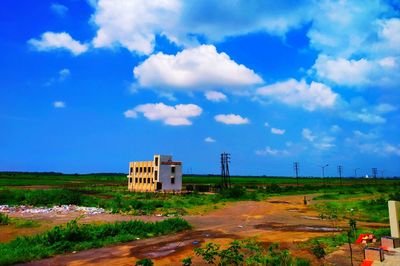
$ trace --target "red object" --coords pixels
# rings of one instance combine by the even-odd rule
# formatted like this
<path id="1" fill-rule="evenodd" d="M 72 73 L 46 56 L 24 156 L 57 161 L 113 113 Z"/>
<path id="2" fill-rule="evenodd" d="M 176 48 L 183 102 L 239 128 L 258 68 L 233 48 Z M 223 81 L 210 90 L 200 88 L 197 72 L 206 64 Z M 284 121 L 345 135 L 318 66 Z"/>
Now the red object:
<path id="1" fill-rule="evenodd" d="M 373 261 L 369 260 L 364 260 L 361 265 L 362 266 L 371 266 L 373 263 Z"/>
<path id="2" fill-rule="evenodd" d="M 389 248 L 385 246 L 381 246 L 379 247 L 385 251 L 388 251 L 389 249 Z"/>
<path id="3" fill-rule="evenodd" d="M 358 238 L 355 243 L 357 244 L 361 244 L 363 240 L 364 237 L 368 237 L 368 239 L 370 235 L 374 235 L 370 233 L 366 234 L 360 234 Z"/>

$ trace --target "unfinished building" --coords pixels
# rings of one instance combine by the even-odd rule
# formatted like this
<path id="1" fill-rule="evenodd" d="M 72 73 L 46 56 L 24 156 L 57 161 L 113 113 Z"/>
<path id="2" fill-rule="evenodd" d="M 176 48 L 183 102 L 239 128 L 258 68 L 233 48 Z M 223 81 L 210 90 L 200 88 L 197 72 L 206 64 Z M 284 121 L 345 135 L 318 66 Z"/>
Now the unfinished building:
<path id="1" fill-rule="evenodd" d="M 154 155 L 153 161 L 129 162 L 128 187 L 129 191 L 151 192 L 160 191 L 166 192 L 179 191 L 182 189 L 182 162 L 177 162 L 172 160 L 172 156 L 168 155 Z"/>

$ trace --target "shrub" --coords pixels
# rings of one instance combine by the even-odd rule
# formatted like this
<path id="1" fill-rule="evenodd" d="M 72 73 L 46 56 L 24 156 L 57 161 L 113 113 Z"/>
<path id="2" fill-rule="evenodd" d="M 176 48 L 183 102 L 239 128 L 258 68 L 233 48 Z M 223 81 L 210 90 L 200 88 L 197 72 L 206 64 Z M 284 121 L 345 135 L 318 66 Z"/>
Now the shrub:
<path id="1" fill-rule="evenodd" d="M 0 225 L 8 225 L 10 220 L 8 215 L 6 214 L 0 213 Z"/>
<path id="2" fill-rule="evenodd" d="M 155 264 L 150 260 L 152 259 L 145 258 L 140 260 L 139 260 L 134 264 L 137 266 L 151 266 Z"/>
<path id="3" fill-rule="evenodd" d="M 311 249 L 312 253 L 319 259 L 320 259 L 324 257 L 325 257 L 326 253 L 324 248 L 319 241 L 316 241 L 316 242 L 312 248 Z"/>

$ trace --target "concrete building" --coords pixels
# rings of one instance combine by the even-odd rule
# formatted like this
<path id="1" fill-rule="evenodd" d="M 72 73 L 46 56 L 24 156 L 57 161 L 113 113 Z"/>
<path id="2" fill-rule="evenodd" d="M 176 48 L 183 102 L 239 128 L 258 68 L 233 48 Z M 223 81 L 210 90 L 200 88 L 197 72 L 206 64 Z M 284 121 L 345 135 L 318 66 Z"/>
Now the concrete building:
<path id="1" fill-rule="evenodd" d="M 180 191 L 182 188 L 182 163 L 178 162 L 172 161 L 172 156 L 166 155 L 154 155 L 153 161 L 131 162 L 129 164 L 128 185 L 129 191 L 140 191 L 144 192 L 165 191 Z"/>

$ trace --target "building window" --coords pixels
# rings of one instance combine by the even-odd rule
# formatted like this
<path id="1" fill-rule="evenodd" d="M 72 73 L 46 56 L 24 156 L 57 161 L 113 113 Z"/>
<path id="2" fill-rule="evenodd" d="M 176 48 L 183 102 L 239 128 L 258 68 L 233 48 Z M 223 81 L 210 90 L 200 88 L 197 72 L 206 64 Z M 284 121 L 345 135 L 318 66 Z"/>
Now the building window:
<path id="1" fill-rule="evenodd" d="M 158 170 L 154 171 L 154 179 L 157 180 L 158 180 L 158 171 L 156 171 Z"/>
<path id="2" fill-rule="evenodd" d="M 172 166 L 171 169 L 171 173 L 173 173 L 174 175 L 175 171 L 175 166 Z"/>
<path id="3" fill-rule="evenodd" d="M 133 172 L 133 167 L 130 167 L 130 174 L 134 173 Z"/>
<path id="4" fill-rule="evenodd" d="M 171 184 L 175 184 L 175 178 L 171 178 Z"/>
<path id="5" fill-rule="evenodd" d="M 132 183 L 132 178 L 131 179 L 130 177 L 129 182 Z"/>
<path id="6" fill-rule="evenodd" d="M 139 171 L 138 167 L 136 167 L 136 171 L 134 172 L 138 173 Z"/>
<path id="7" fill-rule="evenodd" d="M 139 167 L 140 173 L 144 172 L 143 171 L 143 168 L 141 167 Z"/>
<path id="8" fill-rule="evenodd" d="M 148 183 L 152 183 L 151 182 L 150 180 L 152 179 L 148 178 Z"/>
<path id="9" fill-rule="evenodd" d="M 139 181 L 139 183 L 142 183 L 142 178 L 140 178 Z"/>
<path id="10" fill-rule="evenodd" d="M 150 174 L 151 170 L 151 167 L 148 167 L 148 171 Z"/>
<path id="11" fill-rule="evenodd" d="M 147 171 L 146 172 L 147 168 L 148 167 L 144 167 L 143 171 L 144 169 L 144 173 L 148 172 Z"/>
<path id="12" fill-rule="evenodd" d="M 155 166 L 158 166 L 158 159 L 160 158 L 156 157 L 155 160 Z"/>
<path id="13" fill-rule="evenodd" d="M 138 183 L 138 178 L 135 178 L 135 183 Z"/>

